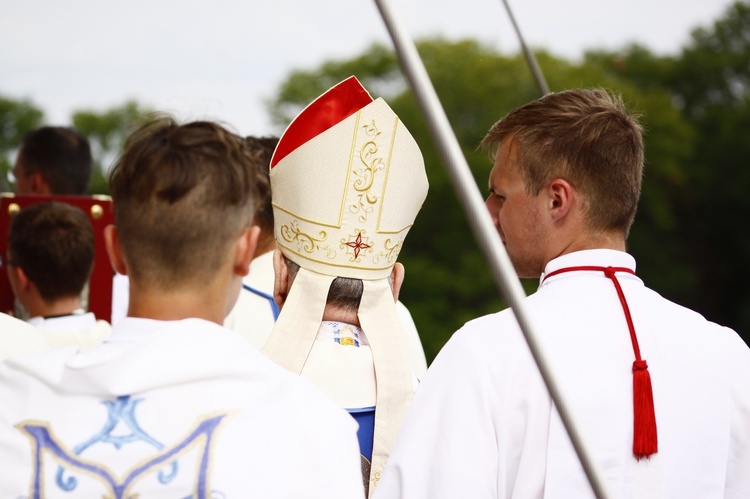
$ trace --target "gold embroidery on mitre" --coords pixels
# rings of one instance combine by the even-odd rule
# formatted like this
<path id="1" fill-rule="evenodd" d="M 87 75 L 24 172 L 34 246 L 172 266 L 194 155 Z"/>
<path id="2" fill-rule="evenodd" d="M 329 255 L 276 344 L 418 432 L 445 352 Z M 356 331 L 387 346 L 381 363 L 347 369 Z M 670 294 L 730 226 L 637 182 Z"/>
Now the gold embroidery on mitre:
<path id="1" fill-rule="evenodd" d="M 381 257 L 385 259 L 389 264 L 394 262 L 400 251 L 403 241 L 403 237 L 395 244 L 391 245 L 391 240 L 389 237 L 384 243 L 385 251 L 381 251 L 373 257 L 373 263 L 377 264 L 380 263 Z"/>
<path id="2" fill-rule="evenodd" d="M 324 242 L 328 236 L 325 231 L 320 230 L 317 238 L 299 229 L 299 221 L 293 220 L 290 225 L 284 224 L 280 227 L 280 234 L 286 241 L 291 243 L 296 241 L 297 245 L 297 251 L 303 250 L 308 253 L 312 253 L 317 250 L 322 249 L 331 252 L 335 255 L 335 251 L 326 246 L 322 246 L 318 243 Z"/>
<path id="3" fill-rule="evenodd" d="M 354 168 L 353 172 L 357 177 L 353 185 L 354 189 L 361 194 L 357 195 L 358 203 L 351 204 L 349 208 L 351 213 L 355 214 L 360 213 L 359 220 L 362 223 L 366 223 L 368 214 L 373 212 L 373 207 L 378 201 L 378 197 L 372 194 L 371 191 L 375 178 L 377 172 L 383 170 L 385 166 L 382 156 L 377 156 L 379 148 L 376 140 L 381 134 L 377 127 L 374 119 L 370 124 L 366 124 L 361 127 L 370 139 L 360 148 L 359 155 L 360 160 L 364 167 L 362 168 Z"/>
<path id="4" fill-rule="evenodd" d="M 385 199 L 387 183 L 387 179 L 389 178 L 393 152 L 395 148 L 395 144 L 398 131 L 399 119 L 400 118 L 396 117 L 391 132 L 391 141 L 388 150 L 388 158 L 386 164 L 384 178 L 385 176 L 386 181 L 383 182 L 381 198 Z M 388 233 L 380 231 L 383 208 L 384 203 L 381 203 L 379 210 L 377 222 L 378 233 Z"/>

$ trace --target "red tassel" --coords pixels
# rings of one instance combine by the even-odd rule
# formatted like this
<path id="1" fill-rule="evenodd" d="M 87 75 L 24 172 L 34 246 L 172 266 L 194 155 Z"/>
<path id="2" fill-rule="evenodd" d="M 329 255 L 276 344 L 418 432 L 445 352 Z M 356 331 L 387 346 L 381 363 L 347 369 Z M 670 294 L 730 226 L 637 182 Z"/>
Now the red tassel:
<path id="1" fill-rule="evenodd" d="M 619 297 L 628 327 L 634 352 L 636 359 L 633 364 L 634 427 L 633 450 L 635 458 L 639 461 L 644 458 L 648 458 L 658 451 L 657 432 L 651 380 L 647 364 L 641 357 L 634 325 L 624 293 L 616 276 L 616 272 L 625 272 L 636 275 L 632 269 L 621 267 L 578 266 L 559 269 L 546 274 L 545 279 L 564 272 L 579 271 L 603 271 L 606 277 L 611 279 Z"/>
<path id="2" fill-rule="evenodd" d="M 651 380 L 646 360 L 636 360 L 633 364 L 634 425 L 633 452 L 637 460 L 648 458 L 658 451 L 657 431 L 656 426 Z"/>

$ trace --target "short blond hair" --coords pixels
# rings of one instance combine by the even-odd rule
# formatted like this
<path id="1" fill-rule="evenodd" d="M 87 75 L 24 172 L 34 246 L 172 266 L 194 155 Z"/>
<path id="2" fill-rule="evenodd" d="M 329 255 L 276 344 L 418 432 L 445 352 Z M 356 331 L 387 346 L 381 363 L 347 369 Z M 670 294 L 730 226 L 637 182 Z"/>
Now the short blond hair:
<path id="1" fill-rule="evenodd" d="M 635 114 L 628 111 L 619 96 L 612 95 L 603 89 L 574 89 L 548 95 L 513 110 L 491 127 L 480 145 L 494 154 L 505 139 L 513 140 L 517 148 L 519 163 L 529 194 L 535 195 L 554 178 L 563 178 L 583 194 L 588 224 L 592 230 L 619 231 L 627 235 L 634 219 L 640 195 L 644 160 L 643 131 Z"/>

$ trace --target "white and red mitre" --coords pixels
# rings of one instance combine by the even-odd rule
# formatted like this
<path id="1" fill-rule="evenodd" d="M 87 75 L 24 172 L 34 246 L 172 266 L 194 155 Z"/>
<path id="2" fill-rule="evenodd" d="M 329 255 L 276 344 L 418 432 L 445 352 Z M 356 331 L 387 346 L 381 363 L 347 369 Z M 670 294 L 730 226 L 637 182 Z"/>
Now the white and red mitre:
<path id="1" fill-rule="evenodd" d="M 272 159 L 270 175 L 275 224 L 274 233 L 277 246 L 286 257 L 300 266 L 277 321 L 263 352 L 278 363 L 312 381 L 346 408 L 377 405 L 369 489 L 372 494 L 411 399 L 415 386 L 405 338 L 388 279 L 409 230 L 426 197 L 428 186 L 422 155 L 412 136 L 382 98 L 373 99 L 353 76 L 327 91 L 309 105 L 295 118 L 281 137 Z M 355 354 L 315 343 L 331 283 L 337 277 L 362 279 L 364 290 L 357 315 L 370 347 Z"/>
<path id="2" fill-rule="evenodd" d="M 387 277 L 397 258 L 405 237 L 426 197 L 428 186 L 422 155 L 410 133 L 382 98 L 373 100 L 355 77 L 350 77 L 329 90 L 305 108 L 282 135 L 271 162 L 271 180 L 277 245 L 286 257 L 303 267 L 322 274 L 363 279 L 379 279 Z"/>

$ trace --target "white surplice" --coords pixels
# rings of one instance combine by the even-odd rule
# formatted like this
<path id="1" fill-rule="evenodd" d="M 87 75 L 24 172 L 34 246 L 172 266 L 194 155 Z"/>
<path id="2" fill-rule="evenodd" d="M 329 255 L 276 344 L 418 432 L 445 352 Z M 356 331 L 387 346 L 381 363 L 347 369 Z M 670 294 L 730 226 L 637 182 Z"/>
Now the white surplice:
<path id="1" fill-rule="evenodd" d="M 103 320 L 97 320 L 93 313 L 80 311 L 80 313 L 48 318 L 40 317 L 32 317 L 27 321 L 42 332 L 53 349 L 68 346 L 76 346 L 83 351 L 97 346 L 111 334 L 111 325 Z"/>
<path id="2" fill-rule="evenodd" d="M 7 361 L 0 369 L 0 497 L 131 497 L 164 498 L 193 497 L 334 498 L 349 499 L 363 496 L 355 421 L 308 383 L 278 367 L 234 333 L 218 325 L 198 319 L 165 322 L 127 317 L 115 327 L 111 337 L 95 349 L 76 354 L 74 348 L 59 349 L 45 354 Z"/>
<path id="3" fill-rule="evenodd" d="M 50 349 L 49 345 L 41 332 L 31 325 L 25 322 L 3 313 L 0 313 L 0 361 L 10 357 L 40 353 Z"/>
<path id="4" fill-rule="evenodd" d="M 615 498 L 741 499 L 750 497 L 750 349 L 734 331 L 707 321 L 701 315 L 668 301 L 646 287 L 638 277 L 624 273 L 617 274 L 633 318 L 642 357 L 649 363 L 658 432 L 658 453 L 638 462 L 633 455 L 633 385 L 631 369 L 634 354 L 623 310 L 612 281 L 599 272 L 567 272 L 549 278 L 525 302 L 543 349 L 565 399 Z M 437 357 L 417 391 L 411 409 L 392 452 L 376 494 L 376 499 L 503 498 L 579 499 L 594 496 L 510 309 L 471 321 L 455 334 Z M 608 250 L 591 250 L 567 254 L 548 263 L 545 274 L 561 268 L 586 265 L 636 268 L 634 259 L 626 253 Z"/>
<path id="5" fill-rule="evenodd" d="M 272 305 L 274 280 L 273 259 L 273 251 L 269 251 L 253 259 L 251 263 L 249 272 L 243 279 L 243 286 L 234 307 L 224 321 L 224 326 L 236 332 L 260 350 L 267 340 L 273 328 L 276 319 Z"/>

